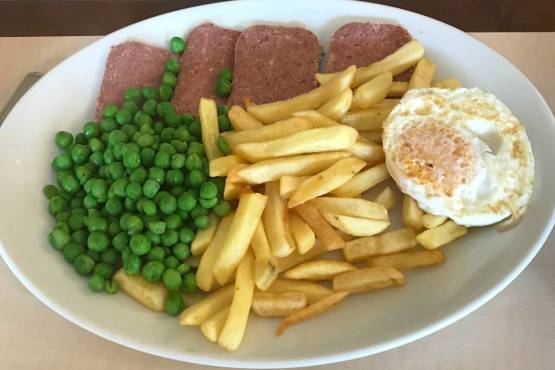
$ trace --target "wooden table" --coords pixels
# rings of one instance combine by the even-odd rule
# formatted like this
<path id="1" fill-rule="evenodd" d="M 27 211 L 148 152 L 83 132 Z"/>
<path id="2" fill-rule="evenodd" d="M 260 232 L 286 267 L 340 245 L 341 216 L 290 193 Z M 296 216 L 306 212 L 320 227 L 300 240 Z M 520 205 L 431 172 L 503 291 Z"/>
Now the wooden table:
<path id="1" fill-rule="evenodd" d="M 526 270 L 506 289 L 490 302 L 466 318 L 432 335 L 403 347 L 370 357 L 339 364 L 323 366 L 319 369 L 409 369 L 490 370 L 553 369 L 555 361 L 555 236 L 553 232 L 545 246 Z M 26 369 L 132 370 L 149 369 L 209 369 L 206 367 L 171 361 L 131 350 L 98 337 L 70 323 L 38 301 L 13 276 L 4 263 L 0 261 L 0 368 L 13 370 Z M 98 38 L 96 37 L 40 37 L 36 38 L 0 38 L 0 108 L 4 104 L 20 79 L 29 71 L 47 71 L 64 58 Z M 503 54 L 528 76 L 555 111 L 555 33 L 479 33 L 473 35 Z"/>

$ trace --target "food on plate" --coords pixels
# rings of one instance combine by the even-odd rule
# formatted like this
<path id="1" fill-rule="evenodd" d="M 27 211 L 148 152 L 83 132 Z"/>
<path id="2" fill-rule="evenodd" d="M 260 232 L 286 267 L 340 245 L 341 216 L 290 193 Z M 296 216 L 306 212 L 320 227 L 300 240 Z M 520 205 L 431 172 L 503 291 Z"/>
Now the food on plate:
<path id="1" fill-rule="evenodd" d="M 278 336 L 282 335 L 287 328 L 292 325 L 303 321 L 315 316 L 328 310 L 348 296 L 349 292 L 336 292 L 326 297 L 321 300 L 311 304 L 299 310 L 284 318 L 279 325 L 276 333 Z"/>
<path id="2" fill-rule="evenodd" d="M 238 38 L 235 50 L 235 64 L 233 80 L 233 89 L 230 98 L 230 105 L 242 105 L 243 98 L 247 98 L 257 104 L 262 104 L 287 99 L 304 93 L 316 88 L 317 84 L 314 76 L 319 70 L 322 48 L 316 35 L 305 28 L 264 25 L 255 25 L 245 29 Z"/>
<path id="3" fill-rule="evenodd" d="M 284 278 L 298 280 L 330 280 L 334 275 L 357 268 L 349 263 L 343 261 L 329 260 L 314 260 L 312 261 L 306 262 L 288 270 L 283 274 Z"/>
<path id="4" fill-rule="evenodd" d="M 280 317 L 287 316 L 306 306 L 307 302 L 307 298 L 303 293 L 291 291 L 293 292 L 283 292 L 279 293 L 267 292 L 255 292 L 252 302 L 252 308 L 256 315 L 263 317 Z"/>
<path id="5" fill-rule="evenodd" d="M 352 293 L 361 293 L 386 288 L 392 286 L 400 286 L 405 284 L 405 276 L 395 268 L 387 266 L 378 266 L 351 270 L 334 276 L 332 283 L 334 291 L 340 291 Z"/>
<path id="6" fill-rule="evenodd" d="M 58 186 L 48 185 L 42 190 L 49 201 L 48 212 L 57 220 L 47 239 L 81 275 L 89 276 L 89 288 L 113 294 L 118 288 L 148 308 L 179 317 L 180 325 L 197 325 L 207 339 L 230 351 L 237 350 L 244 336 L 251 308 L 258 317 L 284 317 L 276 330 L 279 336 L 290 326 L 330 309 L 349 295 L 405 285 L 404 270 L 439 265 L 447 258 L 439 248 L 465 235 L 469 227 L 501 222 L 502 228 L 515 224 L 526 210 L 534 184 L 533 158 L 524 127 L 497 98 L 476 88 L 465 89 L 455 77 L 434 81 L 436 64 L 424 55 L 424 46 L 400 26 L 355 22 L 344 25 L 332 35 L 326 73 L 318 73 L 321 47 L 314 33 L 299 27 L 253 26 L 241 33 L 206 23 L 191 30 L 188 41 L 176 36 L 169 41 L 171 52 L 131 41 L 113 47 L 108 59 L 97 110 L 99 123 L 87 121 L 81 133 L 58 132 L 54 140 L 61 151 L 52 162 Z M 398 201 L 394 185 L 402 192 L 402 228 L 396 228 L 396 212 L 389 213 Z M 391 176 L 393 180 L 381 189 L 371 189 Z M 229 95 L 232 106 L 223 105 Z"/>
<path id="7" fill-rule="evenodd" d="M 493 95 L 476 88 L 441 89 L 440 88 L 409 90 L 384 123 L 383 144 L 389 171 L 401 190 L 412 197 L 424 211 L 436 215 L 448 217 L 459 225 L 470 226 L 488 225 L 504 220 L 506 226 L 518 221 L 528 206 L 534 185 L 534 160 L 524 127 L 505 105 Z"/>
<path id="8" fill-rule="evenodd" d="M 210 23 L 204 23 L 192 29 L 187 36 L 187 47 L 180 59 L 181 69 L 175 89 L 175 93 L 172 101 L 178 114 L 197 114 L 200 97 L 215 99 L 218 104 L 226 103 L 227 99 L 217 95 L 215 90 L 220 71 L 225 68 L 233 70 L 234 66 L 235 48 L 240 32 L 235 30 L 219 27 Z"/>
<path id="9" fill-rule="evenodd" d="M 454 222 L 450 220 L 439 226 L 424 231 L 416 236 L 416 240 L 419 244 L 428 249 L 434 249 L 449 243 L 454 240 L 463 236 L 467 233 L 467 228 L 464 226 L 458 225 Z"/>
<path id="10" fill-rule="evenodd" d="M 166 61 L 171 57 L 171 53 L 167 50 L 135 41 L 127 41 L 111 47 L 106 63 L 100 91 L 96 105 L 96 119 L 100 120 L 103 116 L 104 107 L 109 104 L 121 104 L 125 99 L 125 91 L 128 87 L 135 86 L 142 86 L 156 87 L 159 85 L 161 76 L 164 72 Z"/>
<path id="11" fill-rule="evenodd" d="M 373 257 L 368 260 L 368 267 L 385 266 L 393 267 L 398 270 L 403 270 L 439 264 L 444 262 L 445 256 L 441 250 L 437 249 L 433 250 L 425 250 L 406 252 Z"/>

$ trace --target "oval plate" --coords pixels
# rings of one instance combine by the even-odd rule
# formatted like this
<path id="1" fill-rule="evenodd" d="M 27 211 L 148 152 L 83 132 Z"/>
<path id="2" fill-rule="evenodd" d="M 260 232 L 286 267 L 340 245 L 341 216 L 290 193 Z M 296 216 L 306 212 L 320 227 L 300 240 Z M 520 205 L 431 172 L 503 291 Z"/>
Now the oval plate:
<path id="1" fill-rule="evenodd" d="M 552 167 L 552 152 L 555 141 L 555 121 L 545 101 L 525 76 L 500 55 L 461 31 L 435 20 L 413 13 L 389 7 L 358 2 L 282 0 L 231 2 L 193 8 L 162 15 L 124 28 L 95 42 L 61 63 L 41 79 L 20 101 L 8 117 L 0 131 L 0 166 L 3 175 L 0 184 L 0 252 L 11 270 L 34 295 L 65 318 L 98 335 L 134 349 L 173 359 L 203 364 L 248 368 L 278 368 L 324 364 L 366 356 L 399 346 L 427 335 L 461 318 L 489 300 L 511 282 L 527 265 L 542 246 L 554 223 L 555 177 Z M 231 355 L 205 339 L 197 328 L 179 326 L 175 318 L 154 314 L 122 294 L 111 296 L 91 293 L 86 284 L 46 241 L 51 222 L 41 191 L 43 185 L 53 181 L 49 163 L 56 151 L 52 138 L 57 130 L 77 131 L 93 114 L 105 60 L 111 46 L 131 38 L 163 46 L 170 37 L 187 33 L 192 27 L 207 21 L 223 26 L 242 29 L 252 24 L 269 23 L 306 26 L 317 34 L 325 48 L 332 32 L 341 25 L 354 20 L 361 20 L 399 23 L 424 44 L 430 57 L 438 66 L 437 77 L 456 76 L 466 86 L 478 86 L 497 95 L 526 125 L 536 160 L 537 186 L 529 210 L 519 226 L 500 234 L 490 227 L 476 230 L 446 249 L 448 261 L 440 267 L 408 274 L 407 287 L 352 297 L 328 313 L 291 329 L 279 339 L 274 333 L 278 320 L 251 318 L 242 347 Z"/>

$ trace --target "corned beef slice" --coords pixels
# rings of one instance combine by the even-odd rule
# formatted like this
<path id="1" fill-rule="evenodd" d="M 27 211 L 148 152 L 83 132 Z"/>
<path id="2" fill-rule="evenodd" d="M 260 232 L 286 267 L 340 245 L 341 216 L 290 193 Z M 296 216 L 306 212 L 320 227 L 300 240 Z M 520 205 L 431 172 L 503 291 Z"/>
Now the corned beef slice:
<path id="1" fill-rule="evenodd" d="M 111 103 L 120 104 L 123 102 L 123 95 L 125 90 L 130 87 L 136 87 L 141 88 L 145 86 L 149 86 L 158 87 L 164 70 L 166 60 L 171 57 L 171 53 L 164 49 L 148 45 L 140 42 L 132 41 L 128 41 L 112 47 L 106 62 L 104 75 L 96 107 L 96 118 L 101 119 L 104 106 Z"/>
<path id="2" fill-rule="evenodd" d="M 190 32 L 187 38 L 187 49 L 180 58 L 181 69 L 172 102 L 175 106 L 177 112 L 181 114 L 188 113 L 198 115 L 198 105 L 200 97 L 210 97 L 215 98 L 218 104 L 226 103 L 227 99 L 215 96 L 215 86 L 221 69 L 228 68 L 233 70 L 234 62 L 235 44 L 240 33 L 234 30 L 217 27 L 209 22 L 196 27 Z"/>
<path id="3" fill-rule="evenodd" d="M 235 51 L 235 65 L 232 91 L 229 101 L 230 105 L 234 104 L 243 105 L 243 99 L 248 98 L 257 104 L 261 104 L 290 98 L 308 91 L 318 86 L 314 76 L 319 70 L 322 48 L 315 34 L 305 28 L 261 25 L 255 25 L 246 29 L 238 38 Z"/>
<path id="4" fill-rule="evenodd" d="M 343 25 L 335 31 L 330 40 L 330 44 L 326 68 L 326 72 L 335 72 L 343 70 L 353 64 L 359 67 L 365 66 L 380 60 L 387 56 L 412 39 L 410 34 L 402 27 L 390 24 L 376 24 L 360 22 L 354 22 Z M 412 72 L 412 68 L 407 71 L 397 76 L 395 80 L 408 81 Z"/>

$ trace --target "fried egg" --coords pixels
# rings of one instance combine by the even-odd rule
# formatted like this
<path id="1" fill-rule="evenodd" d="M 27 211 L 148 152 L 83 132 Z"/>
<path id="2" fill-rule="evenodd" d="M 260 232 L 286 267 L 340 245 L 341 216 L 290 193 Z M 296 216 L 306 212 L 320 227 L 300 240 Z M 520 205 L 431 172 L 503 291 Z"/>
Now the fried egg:
<path id="1" fill-rule="evenodd" d="M 505 105 L 492 94 L 476 88 L 441 89 L 437 88 L 425 88 L 408 91 L 384 122 L 383 145 L 388 170 L 401 190 L 415 199 L 421 209 L 432 214 L 449 217 L 458 224 L 466 226 L 480 226 L 493 224 L 506 219 L 502 225 L 506 226 L 516 223 L 524 213 L 530 201 L 534 185 L 534 160 L 529 140 L 524 127 Z"/>

